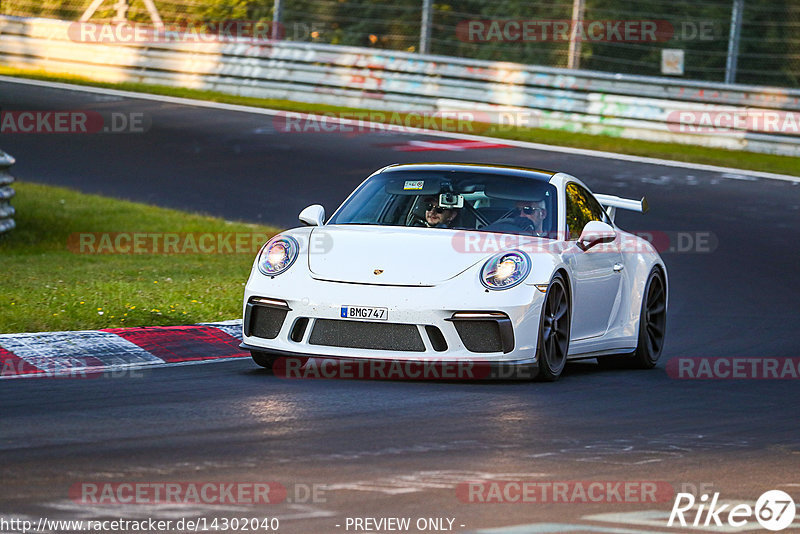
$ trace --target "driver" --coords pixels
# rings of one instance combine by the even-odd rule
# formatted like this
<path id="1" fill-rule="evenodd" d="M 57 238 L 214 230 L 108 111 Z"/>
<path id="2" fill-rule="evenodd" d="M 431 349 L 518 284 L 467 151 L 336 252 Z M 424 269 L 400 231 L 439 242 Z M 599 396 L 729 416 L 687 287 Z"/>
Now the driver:
<path id="1" fill-rule="evenodd" d="M 450 228 L 459 212 L 458 208 L 447 208 L 440 206 L 437 197 L 427 197 L 422 201 L 425 208 L 425 224 L 427 227 L 444 228 Z"/>
<path id="2" fill-rule="evenodd" d="M 545 234 L 544 225 L 544 221 L 547 215 L 546 202 L 543 200 L 532 200 L 530 201 L 517 201 L 515 207 L 516 215 L 511 218 L 512 223 L 518 226 L 523 230 L 531 233 L 537 236 L 542 236 Z"/>
<path id="3" fill-rule="evenodd" d="M 514 207 L 504 217 L 484 228 L 493 231 L 497 231 L 513 233 L 522 232 L 534 236 L 541 237 L 546 236 L 546 230 L 544 226 L 544 222 L 547 216 L 546 200 L 525 200 L 516 202 Z"/>

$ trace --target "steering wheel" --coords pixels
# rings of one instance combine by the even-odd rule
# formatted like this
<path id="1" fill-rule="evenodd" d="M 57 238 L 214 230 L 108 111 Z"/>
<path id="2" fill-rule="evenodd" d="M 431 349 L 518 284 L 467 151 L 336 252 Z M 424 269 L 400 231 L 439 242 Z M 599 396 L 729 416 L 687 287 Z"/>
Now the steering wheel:
<path id="1" fill-rule="evenodd" d="M 425 219 L 412 211 L 407 214 L 405 226 L 427 226 Z"/>

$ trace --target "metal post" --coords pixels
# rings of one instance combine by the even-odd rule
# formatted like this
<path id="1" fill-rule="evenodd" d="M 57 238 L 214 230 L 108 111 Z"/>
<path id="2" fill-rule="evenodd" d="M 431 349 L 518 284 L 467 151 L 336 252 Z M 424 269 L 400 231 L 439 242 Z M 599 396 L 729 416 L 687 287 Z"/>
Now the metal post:
<path id="1" fill-rule="evenodd" d="M 0 234 L 11 230 L 15 228 L 16 224 L 13 218 L 15 214 L 15 209 L 10 203 L 11 199 L 15 196 L 15 192 L 11 185 L 14 181 L 14 177 L 10 174 L 9 169 L 15 162 L 14 158 L 0 149 Z M 0 111 L 0 116 L 2 115 L 2 111 Z"/>
<path id="2" fill-rule="evenodd" d="M 742 19 L 742 14 L 744 7 L 744 0 L 734 0 L 732 9 L 731 24 L 726 64 L 725 83 L 728 84 L 735 83 L 738 58 Z"/>
<path id="3" fill-rule="evenodd" d="M 114 6 L 116 13 L 115 17 L 112 20 L 112 22 L 119 24 L 127 21 L 127 13 L 129 6 L 126 0 L 118 0 Z"/>
<path id="4" fill-rule="evenodd" d="M 432 0 L 423 0 L 422 6 L 419 51 L 420 54 L 427 54 L 430 50 L 431 24 L 432 26 Z"/>
<path id="5" fill-rule="evenodd" d="M 117 23 L 122 23 L 127 21 L 127 13 L 129 9 L 128 0 L 118 0 L 113 6 L 117 12 L 112 22 Z M 143 0 L 152 21 L 159 26 L 163 26 L 163 22 L 153 1 L 154 0 Z M 81 22 L 89 21 L 99 7 L 103 4 L 104 0 L 93 0 L 81 16 L 79 20 Z"/>
<path id="6" fill-rule="evenodd" d="M 90 20 L 93 15 L 103 2 L 105 0 L 93 0 L 91 4 L 87 8 L 82 15 L 78 21 L 83 22 Z"/>
<path id="7" fill-rule="evenodd" d="M 280 28 L 282 21 L 282 0 L 274 0 L 273 12 L 272 27 L 272 40 L 276 41 L 280 39 L 281 35 Z"/>
<path id="8" fill-rule="evenodd" d="M 143 1 L 154 24 L 160 27 L 163 27 L 163 22 L 157 9 L 157 8 L 152 0 L 143 0 Z"/>
<path id="9" fill-rule="evenodd" d="M 585 3 L 584 0 L 573 0 L 573 11 L 572 16 L 567 68 L 572 69 L 578 69 L 580 66 L 581 44 L 580 36 L 582 32 L 582 27 Z"/>

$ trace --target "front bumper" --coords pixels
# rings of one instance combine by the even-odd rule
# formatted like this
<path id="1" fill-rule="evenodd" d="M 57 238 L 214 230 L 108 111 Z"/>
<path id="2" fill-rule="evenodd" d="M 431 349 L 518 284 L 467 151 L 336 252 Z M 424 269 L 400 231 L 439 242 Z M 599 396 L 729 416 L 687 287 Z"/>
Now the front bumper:
<path id="1" fill-rule="evenodd" d="M 391 286 L 345 283 L 314 279 L 305 269 L 296 269 L 275 277 L 266 277 L 257 272 L 252 273 L 245 289 L 243 346 L 249 350 L 282 355 L 307 356 L 353 360 L 361 359 L 395 361 L 416 360 L 491 362 L 504 362 L 509 365 L 536 366 L 535 356 L 540 313 L 544 295 L 532 285 L 524 284 L 505 291 L 487 291 L 475 277 L 462 275 L 434 286 Z M 384 321 L 366 321 L 342 318 L 341 309 L 346 306 L 387 308 L 389 317 Z M 254 315 L 264 312 L 258 308 L 271 308 L 259 322 L 259 327 L 254 329 Z"/>

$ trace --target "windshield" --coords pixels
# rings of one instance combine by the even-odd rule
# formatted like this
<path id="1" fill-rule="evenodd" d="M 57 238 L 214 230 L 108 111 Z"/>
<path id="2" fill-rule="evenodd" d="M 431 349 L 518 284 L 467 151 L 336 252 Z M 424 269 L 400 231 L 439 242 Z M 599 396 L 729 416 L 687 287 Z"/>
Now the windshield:
<path id="1" fill-rule="evenodd" d="M 327 224 L 359 224 L 440 228 L 553 237 L 557 229 L 557 215 L 556 188 L 545 181 L 533 178 L 484 173 L 441 171 L 392 171 L 375 175 L 367 181 L 348 199 Z"/>

